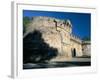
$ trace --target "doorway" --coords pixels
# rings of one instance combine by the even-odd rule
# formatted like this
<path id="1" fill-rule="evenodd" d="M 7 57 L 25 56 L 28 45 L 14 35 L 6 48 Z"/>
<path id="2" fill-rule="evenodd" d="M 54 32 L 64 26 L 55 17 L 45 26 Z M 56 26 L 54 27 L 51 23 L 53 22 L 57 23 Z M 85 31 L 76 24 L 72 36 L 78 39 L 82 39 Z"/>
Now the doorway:
<path id="1" fill-rule="evenodd" d="M 76 49 L 74 49 L 76 48 L 72 49 L 72 57 L 76 57 Z"/>

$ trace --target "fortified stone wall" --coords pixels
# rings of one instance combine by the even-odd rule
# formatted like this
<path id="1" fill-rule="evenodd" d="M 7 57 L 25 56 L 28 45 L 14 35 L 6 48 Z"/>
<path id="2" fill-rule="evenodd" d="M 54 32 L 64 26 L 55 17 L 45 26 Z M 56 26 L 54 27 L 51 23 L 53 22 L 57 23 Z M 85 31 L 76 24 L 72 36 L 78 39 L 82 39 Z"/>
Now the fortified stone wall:
<path id="1" fill-rule="evenodd" d="M 86 56 L 91 56 L 91 45 L 90 41 L 83 41 L 82 46 L 83 55 Z"/>
<path id="2" fill-rule="evenodd" d="M 83 55 L 82 50 L 82 41 L 78 38 L 70 34 L 72 34 L 72 25 L 70 21 L 71 20 L 62 20 L 54 18 L 49 17 L 45 17 L 39 16 L 37 17 L 33 17 L 33 19 L 29 25 L 27 26 L 26 31 L 24 35 L 24 37 L 30 33 L 30 32 L 34 32 L 34 30 L 37 30 L 41 32 L 42 33 L 42 37 L 47 44 L 49 44 L 49 46 L 57 49 L 58 51 L 58 56 L 50 61 L 65 61 L 70 59 L 74 56 L 72 55 L 77 56 L 81 56 Z M 86 52 L 85 45 L 83 43 L 84 53 L 85 54 Z"/>
<path id="3" fill-rule="evenodd" d="M 82 42 L 79 38 L 74 35 L 71 35 L 71 40 L 70 38 L 71 42 L 70 45 L 71 43 L 71 50 L 72 56 L 74 54 L 76 56 L 82 56 L 83 55 L 82 50 Z M 73 52 L 74 52 L 74 53 L 73 54 Z"/>

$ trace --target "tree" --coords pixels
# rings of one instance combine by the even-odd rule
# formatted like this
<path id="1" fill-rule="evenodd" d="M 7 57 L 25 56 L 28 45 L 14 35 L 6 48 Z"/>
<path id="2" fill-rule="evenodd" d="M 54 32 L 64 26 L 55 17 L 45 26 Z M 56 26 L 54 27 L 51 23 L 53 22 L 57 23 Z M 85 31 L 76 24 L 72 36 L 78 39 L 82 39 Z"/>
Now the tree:
<path id="1" fill-rule="evenodd" d="M 30 18 L 26 16 L 27 17 L 23 17 L 23 33 L 27 32 L 26 31 L 26 28 L 30 22 L 32 20 Z"/>
<path id="2" fill-rule="evenodd" d="M 89 36 L 88 38 L 87 36 L 82 39 L 82 40 L 86 41 L 90 41 L 91 40 Z"/>

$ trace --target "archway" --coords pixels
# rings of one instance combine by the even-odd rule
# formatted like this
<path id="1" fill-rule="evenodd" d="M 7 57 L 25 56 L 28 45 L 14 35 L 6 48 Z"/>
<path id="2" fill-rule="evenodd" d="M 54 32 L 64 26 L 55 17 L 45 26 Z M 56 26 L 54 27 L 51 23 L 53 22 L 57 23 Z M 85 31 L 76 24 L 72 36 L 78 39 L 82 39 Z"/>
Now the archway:
<path id="1" fill-rule="evenodd" d="M 72 49 L 72 57 L 76 57 L 76 49 L 74 49 L 76 48 Z"/>

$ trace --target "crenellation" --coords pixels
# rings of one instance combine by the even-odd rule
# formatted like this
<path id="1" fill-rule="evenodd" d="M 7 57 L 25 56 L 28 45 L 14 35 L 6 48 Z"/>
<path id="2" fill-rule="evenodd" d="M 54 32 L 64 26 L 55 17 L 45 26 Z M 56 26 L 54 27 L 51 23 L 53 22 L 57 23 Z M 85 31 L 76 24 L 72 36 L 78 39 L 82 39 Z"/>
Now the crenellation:
<path id="1" fill-rule="evenodd" d="M 81 56 L 83 55 L 82 48 L 84 48 L 82 40 L 76 36 L 72 34 L 72 25 L 71 21 L 67 19 L 68 20 L 63 20 L 50 17 L 40 16 L 36 16 L 38 17 L 33 17 L 33 19 L 31 23 L 30 22 L 30 26 L 27 27 L 26 31 L 27 35 L 30 31 L 31 32 L 35 30 L 39 30 L 42 34 L 42 37 L 47 44 L 49 44 L 50 47 L 58 48 L 57 49 L 59 53 L 58 56 L 54 59 L 52 60 L 56 61 L 60 58 L 62 61 L 63 59 L 66 60 L 71 59 L 73 56 L 73 50 L 74 52 L 74 56 Z M 86 49 L 84 53 L 86 54 Z"/>
<path id="2" fill-rule="evenodd" d="M 41 21 L 43 23 L 43 27 L 44 26 L 50 27 L 48 26 L 58 27 L 62 28 L 66 30 L 71 27 L 72 27 L 72 25 L 70 21 L 71 20 L 62 20 L 54 18 L 48 17 L 44 17 L 38 16 L 40 17 L 33 17 L 33 20 L 38 21 L 38 25 Z M 40 25 L 42 25 L 41 23 Z"/>
<path id="3" fill-rule="evenodd" d="M 70 35 L 71 37 L 71 39 L 81 44 L 82 44 L 82 40 L 78 37 L 72 34 Z"/>

